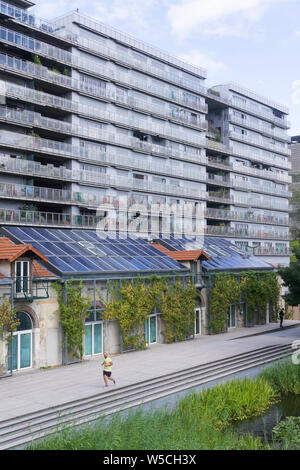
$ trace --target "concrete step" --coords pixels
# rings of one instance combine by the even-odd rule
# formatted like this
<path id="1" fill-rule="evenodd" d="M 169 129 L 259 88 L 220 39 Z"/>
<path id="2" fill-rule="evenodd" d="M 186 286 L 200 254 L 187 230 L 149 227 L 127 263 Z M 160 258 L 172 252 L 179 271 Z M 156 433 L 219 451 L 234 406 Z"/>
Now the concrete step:
<path id="1" fill-rule="evenodd" d="M 253 356 L 264 355 L 266 352 L 279 351 L 283 349 L 290 348 L 290 345 L 283 344 L 285 345 L 273 345 L 242 353 L 238 355 L 230 356 L 225 358 L 191 367 L 187 370 L 185 369 L 174 372 L 142 381 L 137 383 L 124 386 L 119 386 L 115 389 L 110 389 L 109 394 L 109 399 L 112 400 L 115 394 L 126 393 L 130 390 L 136 389 L 134 390 L 140 389 L 149 384 L 164 383 L 168 380 L 194 374 L 200 371 L 212 370 L 212 368 L 219 367 L 248 358 Z M 13 418 L 0 421 L 0 434 L 2 429 L 6 427 L 11 427 L 14 423 L 27 422 L 29 418 L 33 418 L 36 416 L 44 416 L 54 412 L 60 412 L 68 408 L 72 408 L 82 403 L 86 405 L 91 402 L 101 400 L 107 398 L 107 391 L 103 391 L 97 394 L 82 399 L 78 399 L 34 412 L 29 413 Z"/>
<path id="2" fill-rule="evenodd" d="M 275 345 L 270 347 L 262 348 L 258 351 L 254 351 L 200 366 L 195 366 L 192 374 L 191 369 L 146 381 L 141 384 L 124 387 L 120 390 L 113 390 L 111 394 L 103 393 L 90 400 L 78 400 L 64 406 L 56 407 L 46 413 L 45 410 L 23 416 L 18 422 L 18 419 L 7 420 L 1 423 L 0 442 L 0 449 L 9 449 L 25 445 L 33 440 L 56 432 L 59 427 L 68 427 L 74 424 L 84 424 L 95 420 L 102 416 L 107 416 L 119 411 L 124 410 L 165 397 L 238 372 L 277 360 L 292 353 L 291 345 Z"/>

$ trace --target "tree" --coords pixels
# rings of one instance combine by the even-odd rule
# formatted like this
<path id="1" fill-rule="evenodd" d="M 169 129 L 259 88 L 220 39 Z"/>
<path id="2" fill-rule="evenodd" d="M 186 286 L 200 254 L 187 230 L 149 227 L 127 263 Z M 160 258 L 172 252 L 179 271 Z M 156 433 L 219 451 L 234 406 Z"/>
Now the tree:
<path id="1" fill-rule="evenodd" d="M 300 239 L 300 189 L 298 185 L 292 189 L 292 194 L 291 203 L 292 207 L 291 222 L 291 232 L 294 239 L 299 241 Z M 299 176 L 300 178 L 300 173 Z"/>
<path id="2" fill-rule="evenodd" d="M 17 318 L 16 313 L 14 309 L 12 309 L 11 303 L 8 298 L 2 297 L 0 304 L 0 334 L 4 334 L 5 335 L 13 332 L 16 331 L 19 324 L 19 322 Z M 6 341 L 9 342 L 11 338 L 12 337 L 8 336 L 7 337 Z"/>
<path id="3" fill-rule="evenodd" d="M 284 286 L 288 287 L 289 291 L 284 297 L 288 304 L 292 306 L 296 306 L 300 304 L 300 246 L 294 246 L 293 251 L 295 257 L 295 261 L 291 261 L 290 266 L 282 268 L 277 271 L 282 278 L 284 282 Z"/>

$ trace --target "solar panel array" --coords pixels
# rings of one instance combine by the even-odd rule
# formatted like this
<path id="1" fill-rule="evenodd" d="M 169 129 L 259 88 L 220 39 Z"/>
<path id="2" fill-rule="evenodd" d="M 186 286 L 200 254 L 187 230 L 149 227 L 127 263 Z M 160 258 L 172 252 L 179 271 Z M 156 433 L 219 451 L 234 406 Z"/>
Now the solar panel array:
<path id="1" fill-rule="evenodd" d="M 120 238 L 106 237 L 104 232 L 100 239 L 96 231 L 21 227 L 3 227 L 4 232 L 11 235 L 19 242 L 32 245 L 48 258 L 49 263 L 57 269 L 61 274 L 84 273 L 95 272 L 99 273 L 122 272 L 163 272 L 167 271 L 186 272 L 187 268 L 159 251 L 143 240 L 130 237 Z"/>
<path id="2" fill-rule="evenodd" d="M 201 237 L 197 240 L 196 238 L 192 239 L 186 238 L 179 239 L 171 238 L 161 238 L 160 241 L 166 248 L 177 250 L 197 250 L 202 249 L 211 259 L 203 262 L 203 267 L 206 271 L 219 270 L 244 269 L 271 269 L 271 266 L 262 259 L 252 255 L 243 250 L 229 241 L 228 240 L 215 237 Z"/>

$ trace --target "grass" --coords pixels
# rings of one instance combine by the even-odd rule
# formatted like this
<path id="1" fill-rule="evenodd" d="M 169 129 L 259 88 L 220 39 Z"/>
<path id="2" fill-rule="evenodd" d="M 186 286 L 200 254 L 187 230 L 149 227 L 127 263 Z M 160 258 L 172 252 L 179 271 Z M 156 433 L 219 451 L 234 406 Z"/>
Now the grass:
<path id="1" fill-rule="evenodd" d="M 226 449 L 257 449 L 262 448 L 261 440 L 250 435 L 239 437 L 229 428 L 231 423 L 261 414 L 276 400 L 276 395 L 268 384 L 261 379 L 257 380 L 244 379 L 230 381 L 199 393 L 193 392 L 189 394 L 171 411 L 161 410 L 145 413 L 141 410 L 129 413 L 126 417 L 115 414 L 108 423 L 102 419 L 94 425 L 88 425 L 77 429 L 73 427 L 56 433 L 53 437 L 46 438 L 41 442 L 32 444 L 29 449 L 76 450 L 116 450 L 141 449 L 145 450 Z"/>
<path id="2" fill-rule="evenodd" d="M 283 395 L 300 393 L 300 366 L 296 366 L 288 359 L 266 369 L 255 379 L 237 379 L 197 392 L 193 391 L 180 400 L 172 410 L 162 408 L 155 411 L 145 412 L 141 409 L 129 412 L 126 416 L 115 414 L 108 420 L 104 418 L 92 424 L 60 430 L 52 436 L 47 437 L 37 443 L 32 443 L 28 449 L 75 450 L 227 450 L 291 449 L 299 448 L 299 420 L 296 420 L 296 425 L 290 421 L 275 428 L 274 438 L 271 443 L 265 443 L 250 434 L 239 436 L 232 428 L 233 424 L 262 414 Z"/>
<path id="3" fill-rule="evenodd" d="M 258 377 L 263 380 L 269 383 L 269 384 L 276 393 L 282 395 L 294 394 L 296 395 L 300 394 L 300 366 L 292 363 L 291 359 L 283 360 L 261 372 Z"/>

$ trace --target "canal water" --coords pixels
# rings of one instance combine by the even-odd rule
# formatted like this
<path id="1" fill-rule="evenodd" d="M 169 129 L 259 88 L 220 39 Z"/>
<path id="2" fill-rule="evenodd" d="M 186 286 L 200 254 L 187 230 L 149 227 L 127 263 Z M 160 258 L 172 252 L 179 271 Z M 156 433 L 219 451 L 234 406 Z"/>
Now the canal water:
<path id="1" fill-rule="evenodd" d="M 300 416 L 300 395 L 289 395 L 282 399 L 282 401 L 274 405 L 264 414 L 258 417 L 247 420 L 234 426 L 234 430 L 240 435 L 243 435 L 249 433 L 256 437 L 260 437 L 263 441 L 265 440 L 269 442 L 272 440 L 272 430 L 276 424 L 290 416 Z"/>

